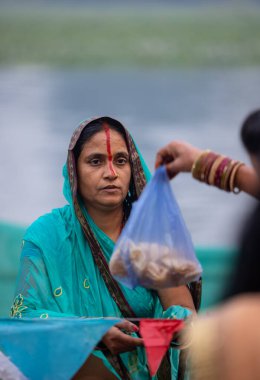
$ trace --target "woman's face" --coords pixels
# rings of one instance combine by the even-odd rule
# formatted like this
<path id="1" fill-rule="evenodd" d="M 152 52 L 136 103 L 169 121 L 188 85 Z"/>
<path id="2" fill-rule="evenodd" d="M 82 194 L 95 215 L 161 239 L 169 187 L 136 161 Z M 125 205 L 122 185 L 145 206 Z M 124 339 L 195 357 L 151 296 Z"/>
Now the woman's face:
<path id="1" fill-rule="evenodd" d="M 84 145 L 77 162 L 78 185 L 79 191 L 83 199 L 86 208 L 93 208 L 101 210 L 111 210 L 121 206 L 128 192 L 131 176 L 131 169 L 129 161 L 129 155 L 126 144 L 123 137 L 119 133 L 112 129 L 104 129 L 104 131 L 98 132 L 87 141 Z"/>

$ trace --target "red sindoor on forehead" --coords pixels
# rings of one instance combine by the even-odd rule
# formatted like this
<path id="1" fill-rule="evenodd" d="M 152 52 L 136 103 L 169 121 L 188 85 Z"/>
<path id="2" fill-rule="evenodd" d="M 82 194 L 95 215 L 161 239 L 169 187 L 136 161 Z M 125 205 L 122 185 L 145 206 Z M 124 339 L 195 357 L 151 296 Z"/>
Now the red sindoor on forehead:
<path id="1" fill-rule="evenodd" d="M 106 136 L 107 151 L 108 155 L 109 167 L 112 174 L 112 175 L 116 175 L 115 171 L 112 164 L 112 159 L 111 146 L 110 129 L 108 124 L 104 122 L 103 125 L 103 126 Z"/>

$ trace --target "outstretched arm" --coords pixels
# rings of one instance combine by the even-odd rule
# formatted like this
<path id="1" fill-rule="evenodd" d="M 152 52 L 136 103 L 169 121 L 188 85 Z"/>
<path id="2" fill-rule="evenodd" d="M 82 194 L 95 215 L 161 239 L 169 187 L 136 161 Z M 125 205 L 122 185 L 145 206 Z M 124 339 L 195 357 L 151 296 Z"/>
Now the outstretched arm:
<path id="1" fill-rule="evenodd" d="M 259 199 L 260 187 L 260 182 L 257 173 L 254 168 L 223 156 L 211 152 L 207 152 L 182 141 L 173 141 L 158 151 L 156 158 L 155 166 L 156 168 L 162 165 L 166 165 L 167 171 L 170 179 L 174 178 L 179 172 L 192 172 L 193 176 L 201 181 L 218 187 L 228 191 L 232 191 L 236 188 L 245 192 Z M 218 183 L 217 180 L 220 175 L 223 175 L 223 181 Z M 226 181 L 224 177 L 227 172 L 230 181 Z M 229 167 L 232 169 L 232 164 L 234 171 L 234 178 L 232 178 L 232 171 Z M 232 179 L 232 188 L 229 187 L 229 183 Z M 206 174 L 205 176 L 201 176 L 203 173 L 203 169 Z M 207 163 L 207 154 L 209 158 Z"/>
<path id="2" fill-rule="evenodd" d="M 260 184 L 258 176 L 255 170 L 251 167 L 246 165 L 242 165 L 239 169 L 235 179 L 235 183 L 236 185 L 240 190 L 245 192 L 255 197 L 255 198 L 259 198 L 260 188 Z"/>

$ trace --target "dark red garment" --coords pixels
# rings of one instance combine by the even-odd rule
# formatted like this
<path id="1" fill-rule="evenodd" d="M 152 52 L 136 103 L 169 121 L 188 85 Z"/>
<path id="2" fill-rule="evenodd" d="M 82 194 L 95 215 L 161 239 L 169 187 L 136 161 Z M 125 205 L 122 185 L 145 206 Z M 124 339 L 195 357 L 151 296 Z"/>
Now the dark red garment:
<path id="1" fill-rule="evenodd" d="M 174 333 L 180 331 L 184 326 L 183 320 L 173 319 L 140 319 L 139 332 L 143 339 L 149 368 L 151 376 L 155 375 L 164 356 L 169 348 L 171 342 L 173 338 Z"/>

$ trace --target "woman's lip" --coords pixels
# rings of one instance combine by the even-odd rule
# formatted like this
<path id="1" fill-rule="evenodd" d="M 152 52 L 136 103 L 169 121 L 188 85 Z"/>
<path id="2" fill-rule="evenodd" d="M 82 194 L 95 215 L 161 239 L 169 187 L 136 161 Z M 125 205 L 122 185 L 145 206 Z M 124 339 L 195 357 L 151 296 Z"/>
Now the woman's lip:
<path id="1" fill-rule="evenodd" d="M 119 187 L 113 186 L 109 186 L 107 187 L 101 188 L 101 190 L 112 190 L 119 189 Z"/>
<path id="2" fill-rule="evenodd" d="M 102 188 L 101 191 L 109 192 L 113 193 L 111 192 L 114 192 L 121 190 L 117 187 L 111 187 L 113 188 L 109 187 L 107 188 L 106 186 L 106 188 Z"/>

